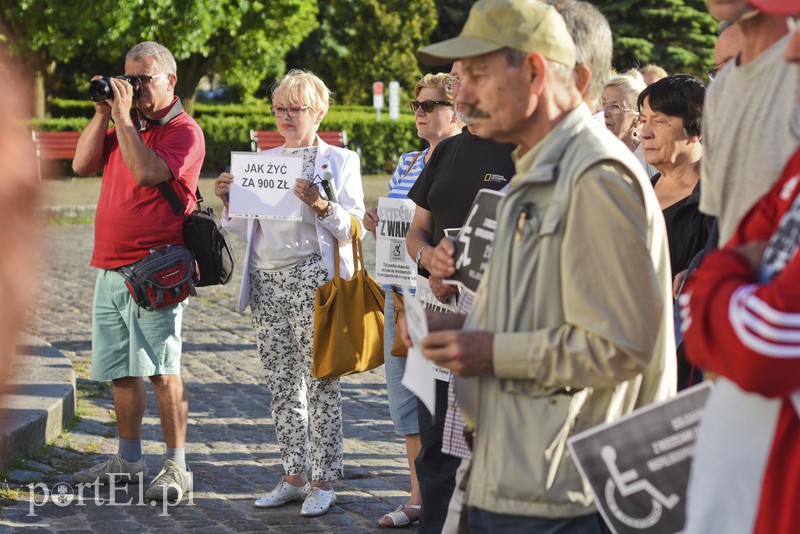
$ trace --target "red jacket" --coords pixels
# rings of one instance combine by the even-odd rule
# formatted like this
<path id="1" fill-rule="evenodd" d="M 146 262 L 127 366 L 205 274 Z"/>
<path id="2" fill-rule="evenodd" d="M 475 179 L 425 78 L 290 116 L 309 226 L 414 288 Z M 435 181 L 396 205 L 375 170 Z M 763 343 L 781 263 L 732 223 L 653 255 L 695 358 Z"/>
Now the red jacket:
<path id="1" fill-rule="evenodd" d="M 800 193 L 800 149 L 789 161 L 779 179 L 768 193 L 755 205 L 740 223 L 734 235 L 724 248 L 709 254 L 689 281 L 680 299 L 687 356 L 695 364 L 730 379 L 746 391 L 783 400 L 762 486 L 755 533 L 800 533 L 800 254 L 792 248 L 784 265 L 771 280 L 761 283 L 744 258 L 732 249 L 737 246 L 755 240 L 770 240 L 782 219 Z M 800 243 L 800 209 L 796 209 L 796 220 L 789 242 Z M 792 402 L 793 393 L 798 397 L 797 408 Z"/>

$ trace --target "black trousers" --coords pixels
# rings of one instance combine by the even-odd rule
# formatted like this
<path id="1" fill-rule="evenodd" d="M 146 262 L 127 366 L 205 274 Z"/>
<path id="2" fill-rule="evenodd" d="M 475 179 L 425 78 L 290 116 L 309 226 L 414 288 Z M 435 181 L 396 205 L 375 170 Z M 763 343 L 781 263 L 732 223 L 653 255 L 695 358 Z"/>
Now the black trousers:
<path id="1" fill-rule="evenodd" d="M 436 414 L 432 416 L 423 403 L 418 400 L 418 411 L 421 445 L 421 451 L 415 461 L 416 470 L 422 497 L 422 507 L 417 533 L 426 534 L 440 534 L 448 512 L 448 507 L 455 485 L 455 474 L 461 462 L 460 458 L 442 453 L 444 423 L 447 407 L 447 398 L 448 382 L 436 380 Z"/>

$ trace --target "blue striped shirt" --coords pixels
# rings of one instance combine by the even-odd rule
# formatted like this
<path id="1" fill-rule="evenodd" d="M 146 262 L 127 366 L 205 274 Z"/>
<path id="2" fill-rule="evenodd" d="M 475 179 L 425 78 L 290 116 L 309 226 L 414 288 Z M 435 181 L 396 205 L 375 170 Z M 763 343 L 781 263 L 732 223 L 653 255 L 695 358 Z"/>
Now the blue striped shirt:
<path id="1" fill-rule="evenodd" d="M 407 198 L 410 190 L 416 181 L 425 166 L 425 158 L 428 152 L 429 147 L 420 152 L 413 152 L 403 153 L 399 159 L 397 168 L 388 183 L 389 191 L 387 198 Z M 420 154 L 413 163 L 413 167 L 409 167 L 417 154 Z"/>

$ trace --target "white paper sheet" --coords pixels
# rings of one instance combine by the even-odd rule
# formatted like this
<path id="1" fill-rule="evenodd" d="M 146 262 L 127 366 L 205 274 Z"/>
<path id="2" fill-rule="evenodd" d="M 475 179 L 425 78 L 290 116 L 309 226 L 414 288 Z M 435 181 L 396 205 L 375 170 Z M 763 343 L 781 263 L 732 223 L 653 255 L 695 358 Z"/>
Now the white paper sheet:
<path id="1" fill-rule="evenodd" d="M 404 375 L 401 382 L 404 386 L 421 400 L 431 414 L 435 415 L 435 401 L 436 393 L 434 364 L 423 356 L 418 347 L 421 347 L 422 341 L 428 333 L 427 318 L 423 307 L 409 291 L 404 290 L 405 317 L 408 330 L 413 346 L 409 347 Z"/>
<path id="2" fill-rule="evenodd" d="M 296 178 L 302 177 L 302 165 L 303 161 L 301 157 L 270 154 L 242 152 L 231 152 L 231 174 L 235 177 L 231 188 L 229 217 L 243 217 L 291 220 L 302 220 L 302 204 L 292 191 Z"/>

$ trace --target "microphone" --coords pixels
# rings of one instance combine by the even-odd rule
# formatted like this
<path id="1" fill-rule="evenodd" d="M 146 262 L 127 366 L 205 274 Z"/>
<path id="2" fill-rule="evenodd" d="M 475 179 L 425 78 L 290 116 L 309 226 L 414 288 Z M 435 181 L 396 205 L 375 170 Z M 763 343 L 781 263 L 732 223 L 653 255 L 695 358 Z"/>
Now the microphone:
<path id="1" fill-rule="evenodd" d="M 330 170 L 326 170 L 323 174 L 321 181 L 321 185 L 326 195 L 331 202 L 338 203 L 338 200 L 330 182 L 333 180 L 333 174 Z"/>

